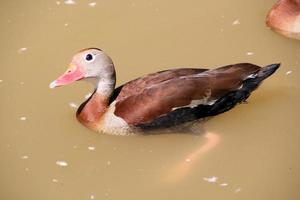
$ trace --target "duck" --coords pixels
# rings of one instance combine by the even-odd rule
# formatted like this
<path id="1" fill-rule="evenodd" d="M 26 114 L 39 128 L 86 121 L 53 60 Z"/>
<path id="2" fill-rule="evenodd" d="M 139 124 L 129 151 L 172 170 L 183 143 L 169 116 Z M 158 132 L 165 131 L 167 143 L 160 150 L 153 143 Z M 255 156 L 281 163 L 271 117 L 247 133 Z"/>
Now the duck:
<path id="1" fill-rule="evenodd" d="M 249 96 L 262 82 L 265 79 L 271 75 L 279 68 L 280 64 L 273 64 L 262 67 L 248 63 L 242 63 L 225 66 L 213 69 L 195 68 L 175 68 L 148 74 L 137 78 L 115 88 L 116 82 L 116 72 L 112 59 L 102 50 L 98 48 L 88 48 L 80 51 L 74 55 L 65 73 L 49 84 L 49 88 L 53 88 L 70 84 L 76 81 L 85 80 L 92 84 L 95 89 L 92 95 L 84 102 L 79 107 L 76 113 L 77 120 L 91 130 L 102 133 L 113 135 L 128 135 L 137 133 L 160 130 L 178 126 L 210 117 L 223 113 L 231 109 L 240 103 L 245 102 Z"/>
<path id="2" fill-rule="evenodd" d="M 300 0 L 279 0 L 271 9 L 267 15 L 266 22 L 267 26 L 268 26 L 273 30 L 278 33 L 290 38 L 296 39 L 300 40 Z"/>

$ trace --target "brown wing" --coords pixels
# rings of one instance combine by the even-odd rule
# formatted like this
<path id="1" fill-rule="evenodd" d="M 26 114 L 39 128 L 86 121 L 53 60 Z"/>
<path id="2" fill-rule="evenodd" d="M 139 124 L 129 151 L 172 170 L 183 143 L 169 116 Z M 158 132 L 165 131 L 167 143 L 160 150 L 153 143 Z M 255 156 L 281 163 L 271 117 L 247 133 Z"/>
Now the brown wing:
<path id="1" fill-rule="evenodd" d="M 205 71 L 209 69 L 183 68 L 178 68 L 180 69 L 174 69 L 162 71 L 150 74 L 147 75 L 136 79 L 131 81 L 116 89 L 117 92 L 119 90 L 118 96 L 116 97 L 116 101 L 121 101 L 126 98 L 140 93 L 146 88 L 163 82 L 169 80 L 180 77 L 185 76 L 196 74 L 197 74 Z"/>
<path id="2" fill-rule="evenodd" d="M 251 64 L 236 64 L 212 70 L 203 70 L 197 73 L 186 72 L 184 75 L 177 73 L 177 75 L 166 73 L 157 73 L 150 78 L 145 77 L 141 80 L 138 79 L 133 82 L 129 83 L 129 86 L 125 85 L 116 100 L 115 111 L 115 115 L 121 117 L 130 125 L 136 125 L 150 122 L 158 117 L 166 114 L 179 107 L 189 106 L 195 100 L 199 105 L 208 103 L 222 97 L 227 93 L 238 89 L 242 83 L 249 75 L 254 74 L 261 68 Z M 163 76 L 168 75 L 168 78 Z M 146 80 L 152 80 L 149 82 Z"/>

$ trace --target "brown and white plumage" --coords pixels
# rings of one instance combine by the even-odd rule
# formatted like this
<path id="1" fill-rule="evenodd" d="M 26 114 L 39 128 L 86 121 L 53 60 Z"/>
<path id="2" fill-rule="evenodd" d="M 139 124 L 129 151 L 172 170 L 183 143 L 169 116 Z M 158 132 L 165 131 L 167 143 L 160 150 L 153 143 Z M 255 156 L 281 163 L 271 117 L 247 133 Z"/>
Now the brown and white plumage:
<path id="1" fill-rule="evenodd" d="M 95 92 L 88 100 L 81 105 L 77 112 L 77 117 L 81 123 L 94 130 L 112 134 L 124 135 L 136 130 L 147 130 L 157 128 L 164 128 L 174 126 L 209 116 L 213 116 L 226 111 L 230 109 L 240 102 L 245 101 L 252 91 L 256 89 L 262 81 L 276 71 L 280 64 L 275 64 L 262 68 L 253 64 L 245 63 L 230 65 L 214 69 L 205 69 L 189 68 L 173 69 L 159 72 L 143 76 L 127 83 L 115 89 L 115 72 L 112 61 L 102 50 L 91 48 L 82 51 L 75 55 L 71 63 L 74 75 L 73 81 L 87 78 L 95 84 Z M 50 84 L 54 87 L 71 83 L 71 77 L 64 83 L 64 76 L 71 76 L 69 72 Z M 84 63 L 89 54 L 95 57 L 93 62 Z"/>

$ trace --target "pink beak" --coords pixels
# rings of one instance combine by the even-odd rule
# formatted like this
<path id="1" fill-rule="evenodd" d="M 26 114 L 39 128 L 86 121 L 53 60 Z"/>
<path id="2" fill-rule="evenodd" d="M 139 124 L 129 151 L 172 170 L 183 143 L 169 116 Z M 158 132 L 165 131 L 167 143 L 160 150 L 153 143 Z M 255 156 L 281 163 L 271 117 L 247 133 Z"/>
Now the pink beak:
<path id="1" fill-rule="evenodd" d="M 76 81 L 84 78 L 84 74 L 77 65 L 71 64 L 70 65 L 68 69 L 64 74 L 54 81 L 50 83 L 49 87 L 52 89 L 53 88 L 60 86 L 67 85 Z"/>

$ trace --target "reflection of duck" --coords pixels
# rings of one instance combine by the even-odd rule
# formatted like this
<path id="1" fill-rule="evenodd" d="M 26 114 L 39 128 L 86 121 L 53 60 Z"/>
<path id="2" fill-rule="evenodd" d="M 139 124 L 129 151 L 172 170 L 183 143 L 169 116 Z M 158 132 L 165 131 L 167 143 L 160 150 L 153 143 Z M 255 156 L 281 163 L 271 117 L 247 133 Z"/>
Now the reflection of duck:
<path id="1" fill-rule="evenodd" d="M 272 8 L 270 12 L 268 14 L 266 22 L 268 26 L 272 28 L 275 31 L 281 34 L 291 38 L 300 39 L 300 0 L 279 0 Z"/>
<path id="2" fill-rule="evenodd" d="M 129 133 L 134 129 L 143 130 L 147 130 L 160 127 L 169 127 L 196 120 L 200 118 L 217 115 L 226 111 L 232 108 L 237 104 L 247 99 L 251 92 L 257 88 L 262 81 L 276 71 L 280 64 L 274 64 L 261 68 L 255 65 L 246 63 L 231 65 L 210 70 L 206 69 L 188 68 L 175 69 L 163 71 L 143 76 L 114 89 L 116 80 L 114 65 L 111 59 L 102 50 L 95 48 L 89 48 L 81 51 L 74 56 L 70 65 L 66 73 L 50 84 L 50 88 L 69 84 L 77 80 L 86 79 L 93 83 L 96 89 L 92 96 L 85 102 L 80 107 L 77 112 L 77 117 L 80 122 L 89 128 L 94 130 L 112 134 L 124 135 Z"/>

